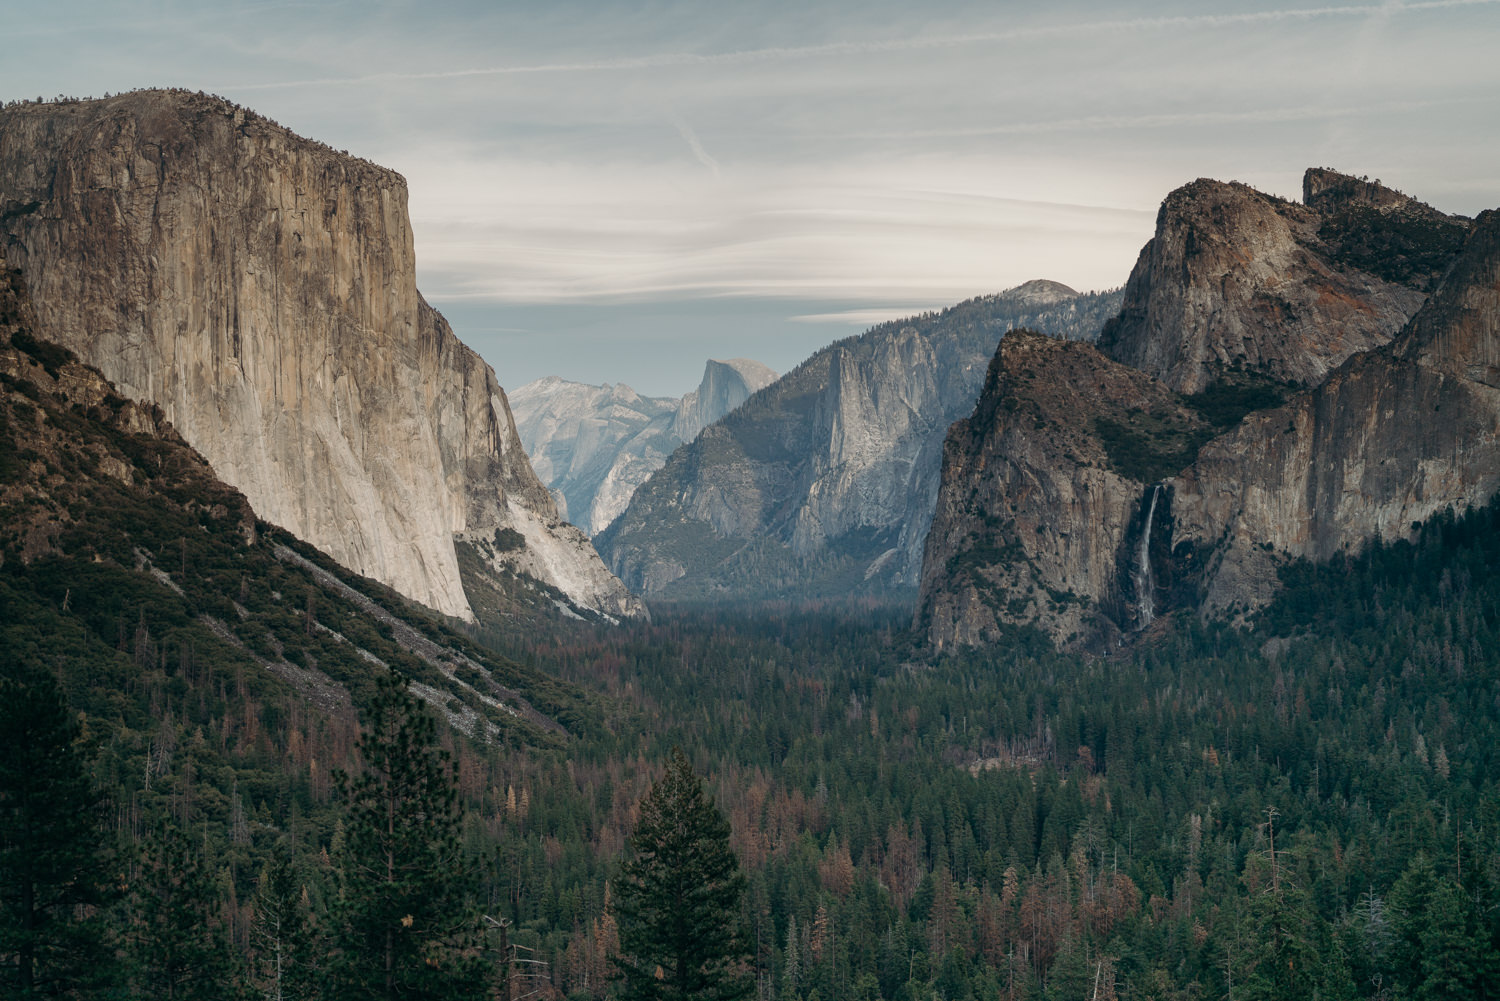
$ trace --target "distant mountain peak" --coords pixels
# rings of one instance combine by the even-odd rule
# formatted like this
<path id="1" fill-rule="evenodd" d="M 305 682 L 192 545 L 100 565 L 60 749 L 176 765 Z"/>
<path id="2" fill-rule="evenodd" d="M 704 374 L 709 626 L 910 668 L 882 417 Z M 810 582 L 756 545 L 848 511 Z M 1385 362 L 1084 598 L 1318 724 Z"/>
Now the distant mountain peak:
<path id="1" fill-rule="evenodd" d="M 1041 306 L 1052 305 L 1070 299 L 1076 298 L 1080 293 L 1065 284 L 1047 279 L 1033 279 L 998 294 L 995 298 L 1030 306 Z"/>
<path id="2" fill-rule="evenodd" d="M 776 378 L 776 372 L 752 359 L 707 360 L 699 387 L 680 398 L 641 396 L 624 383 L 591 386 L 550 376 L 521 387 L 509 396 L 522 442 L 537 473 L 556 498 L 564 516 L 592 535 L 602 531 L 625 507 L 637 486 L 661 466 L 671 452 Z"/>

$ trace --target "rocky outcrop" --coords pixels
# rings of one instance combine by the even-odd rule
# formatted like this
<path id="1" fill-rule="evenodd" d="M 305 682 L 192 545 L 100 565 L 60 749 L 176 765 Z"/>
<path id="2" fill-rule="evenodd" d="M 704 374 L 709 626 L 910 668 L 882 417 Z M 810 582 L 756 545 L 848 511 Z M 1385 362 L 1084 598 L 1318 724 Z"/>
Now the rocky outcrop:
<path id="1" fill-rule="evenodd" d="M 509 395 L 521 440 L 541 481 L 552 491 L 563 517 L 571 519 L 591 535 L 600 532 L 624 510 L 636 488 L 665 463 L 671 452 L 775 379 L 777 374 L 762 364 L 746 359 L 708 360 L 700 387 L 681 398 L 641 396 L 625 384 L 592 386 L 550 377 L 527 384 Z"/>
<path id="2" fill-rule="evenodd" d="M 917 626 L 937 649 L 995 643 L 1017 626 L 1036 627 L 1066 646 L 1107 647 L 1121 634 L 1148 624 L 1170 590 L 1159 551 L 1169 505 L 1152 483 L 1186 463 L 1211 432 L 1207 418 L 1154 378 L 1108 359 L 1091 344 L 1061 341 L 1028 331 L 1015 331 L 1002 340 L 973 415 L 954 424 L 946 439 L 938 505 L 925 548 Z"/>
<path id="3" fill-rule="evenodd" d="M 1107 647 L 1176 608 L 1213 616 L 1250 614 L 1276 595 L 1280 569 L 1295 559 L 1322 561 L 1358 551 L 1375 538 L 1399 539 L 1442 510 L 1485 503 L 1500 489 L 1500 213 L 1487 213 L 1474 224 L 1453 220 L 1388 189 L 1329 172 L 1309 171 L 1307 196 L 1323 220 L 1318 246 L 1329 262 L 1350 251 L 1355 231 L 1406 247 L 1387 271 L 1408 280 L 1414 295 L 1440 271 L 1438 288 L 1396 336 L 1347 358 L 1309 389 L 1289 369 L 1265 361 L 1314 358 L 1296 321 L 1261 330 L 1255 343 L 1297 349 L 1192 367 L 1204 340 L 1175 327 L 1157 327 L 1139 370 L 1085 346 L 1014 333 L 1003 341 L 973 417 L 955 424 L 946 445 L 942 487 L 924 564 L 918 624 L 936 648 L 993 643 L 1015 627 L 1038 627 L 1060 645 Z M 1305 289 L 1309 257 L 1293 247 L 1281 260 L 1293 273 L 1279 280 L 1263 236 L 1299 213 L 1224 186 L 1198 183 L 1168 198 L 1219 199 L 1221 230 L 1190 230 L 1197 244 L 1217 249 L 1176 258 L 1178 288 L 1155 264 L 1148 270 L 1155 302 L 1196 303 L 1202 316 L 1243 315 L 1248 278 L 1201 286 L 1195 264 L 1207 256 L 1238 265 L 1265 289 Z M 1171 378 L 1191 370 L 1213 375 L 1205 391 L 1184 394 Z M 1446 249 L 1455 226 L 1468 236 L 1457 252 Z M 1414 231 L 1443 236 L 1423 246 Z M 1348 277 L 1353 271 L 1341 264 L 1327 273 Z M 1100 347 L 1119 354 L 1117 338 Z M 1184 365 L 1152 365 L 1172 357 Z M 1242 250 L 1239 239 L 1263 242 Z"/>
<path id="4" fill-rule="evenodd" d="M 718 600 L 770 597 L 846 596 L 857 593 L 909 593 L 919 579 L 922 546 L 936 503 L 943 437 L 950 423 L 970 411 L 1000 336 L 1018 324 L 1089 338 L 1118 303 L 1117 293 L 1080 295 L 1054 283 L 1031 283 L 1016 290 L 967 302 L 951 309 L 878 327 L 819 352 L 673 454 L 664 467 L 636 492 L 626 512 L 595 541 L 613 569 L 635 590 L 667 597 Z"/>
<path id="5" fill-rule="evenodd" d="M 682 442 L 690 442 L 705 428 L 736 408 L 753 394 L 777 380 L 777 373 L 765 365 L 749 359 L 738 358 L 725 361 L 708 360 L 700 386 L 680 399 L 674 417 L 672 432 Z"/>
<path id="6" fill-rule="evenodd" d="M 1224 370 L 1238 367 L 1302 386 L 1316 386 L 1345 359 L 1388 342 L 1420 306 L 1430 285 L 1459 251 L 1469 221 L 1447 216 L 1397 192 L 1331 171 L 1313 169 L 1304 178 L 1306 204 L 1300 205 L 1260 193 L 1245 185 L 1200 179 L 1169 194 L 1160 209 L 1155 237 L 1144 247 L 1126 286 L 1123 308 L 1101 333 L 1100 347 L 1115 360 L 1149 373 L 1179 392 L 1197 393 L 1211 386 Z"/>
<path id="7" fill-rule="evenodd" d="M 510 530 L 527 541 L 498 559 L 564 591 L 579 607 L 614 616 L 634 613 L 640 606 L 606 571 L 581 533 L 561 521 L 548 494 L 531 472 L 495 375 L 421 298 L 415 286 L 415 258 L 403 179 L 395 173 L 319 145 L 226 102 L 183 92 L 140 92 L 105 100 L 7 107 L 0 114 L 0 237 L 31 286 L 41 332 L 97 367 L 129 397 L 158 402 L 176 428 L 265 517 L 322 548 L 342 563 L 450 616 L 471 617 L 455 553 L 455 538 L 489 538 Z"/>
<path id="8" fill-rule="evenodd" d="M 1174 552 L 1194 555 L 1204 568 L 1199 600 L 1208 613 L 1243 612 L 1263 605 L 1277 590 L 1277 568 L 1288 559 L 1326 560 L 1359 549 L 1377 536 L 1389 541 L 1409 536 L 1416 524 L 1449 507 L 1459 510 L 1488 501 L 1500 488 L 1500 212 L 1484 213 L 1461 256 L 1423 309 L 1388 347 L 1350 360 L 1317 389 L 1290 401 L 1285 407 L 1255 414 L 1235 431 L 1205 447 L 1195 463 L 1173 482 Z"/>

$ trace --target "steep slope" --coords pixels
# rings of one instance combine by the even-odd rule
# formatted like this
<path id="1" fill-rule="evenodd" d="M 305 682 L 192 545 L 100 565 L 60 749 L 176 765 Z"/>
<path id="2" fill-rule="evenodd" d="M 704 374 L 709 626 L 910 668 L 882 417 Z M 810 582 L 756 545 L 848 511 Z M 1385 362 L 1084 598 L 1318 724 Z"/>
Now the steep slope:
<path id="1" fill-rule="evenodd" d="M 106 727 L 138 691 L 170 704 L 196 684 L 224 700 L 226 682 L 242 701 L 247 691 L 282 703 L 289 696 L 312 705 L 315 715 L 352 724 L 351 706 L 363 702 L 382 664 L 412 677 L 414 691 L 476 739 L 556 746 L 596 715 L 582 693 L 539 672 L 485 652 L 384 586 L 353 574 L 315 549 L 257 518 L 243 494 L 218 479 L 207 462 L 178 436 L 158 406 L 124 399 L 95 369 L 79 363 L 67 349 L 40 339 L 19 272 L 9 270 L 0 255 L 0 608 L 0 663 L 33 661 L 63 674 L 73 689 L 102 691 Z"/>
<path id="2" fill-rule="evenodd" d="M 1152 542 L 1155 492 L 1145 483 L 1186 463 L 1211 432 L 1206 417 L 1155 379 L 1104 357 L 1093 345 L 1062 341 L 1018 330 L 1002 339 L 974 414 L 953 424 L 946 439 L 937 509 L 925 546 L 917 627 L 937 649 L 994 643 L 1015 625 L 1034 626 L 1066 645 L 1109 646 L 1120 631 L 1150 619 L 1161 585 L 1139 571 Z"/>
<path id="3" fill-rule="evenodd" d="M 1482 214 L 1463 252 L 1431 299 L 1388 347 L 1350 360 L 1316 390 L 1291 400 L 1285 407 L 1254 415 L 1232 433 L 1206 446 L 1195 463 L 1170 484 L 1174 495 L 1172 546 L 1175 553 L 1192 554 L 1202 567 L 1201 602 L 1209 612 L 1257 609 L 1278 587 L 1277 569 L 1289 559 L 1325 560 L 1361 549 L 1371 538 L 1405 539 L 1418 523 L 1447 508 L 1461 510 L 1487 502 L 1500 488 L 1500 211 Z"/>
<path id="4" fill-rule="evenodd" d="M 777 373 L 765 365 L 749 359 L 738 358 L 725 361 L 710 359 L 706 364 L 704 374 L 697 389 L 690 392 L 681 399 L 675 411 L 672 431 L 681 442 L 690 442 L 705 428 L 736 408 L 753 394 L 777 380 Z"/>
<path id="5" fill-rule="evenodd" d="M 634 490 L 661 466 L 671 452 L 776 378 L 774 371 L 747 358 L 726 361 L 708 360 L 700 387 L 681 398 L 643 397 L 624 384 L 592 386 L 550 377 L 522 386 L 509 395 L 520 438 L 541 481 L 551 490 L 563 517 L 571 519 L 591 535 L 599 533 L 625 509 Z"/>
<path id="6" fill-rule="evenodd" d="M 1475 224 L 1457 257 L 1445 249 L 1405 256 L 1394 268 L 1421 283 L 1441 269 L 1447 277 L 1394 341 L 1350 357 L 1310 391 L 1247 367 L 1219 367 L 1205 392 L 1179 396 L 1168 384 L 1083 346 L 1018 335 L 1003 342 L 974 416 L 955 425 L 948 440 L 938 510 L 926 551 L 917 624 L 936 648 L 994 642 L 1015 626 L 1036 626 L 1058 643 L 1103 647 L 1146 626 L 1168 608 L 1190 608 L 1212 615 L 1253 612 L 1277 593 L 1280 569 L 1297 558 L 1322 561 L 1361 550 L 1371 539 L 1397 540 L 1437 512 L 1483 504 L 1500 488 L 1500 216 L 1488 212 Z M 1407 199 L 1363 183 L 1311 172 L 1308 177 L 1341 187 L 1344 209 L 1383 199 L 1419 218 Z M 1328 209 L 1328 198 L 1311 185 L 1312 198 Z"/>
<path id="7" fill-rule="evenodd" d="M 1425 295 L 1461 246 L 1470 221 L 1445 215 L 1410 198 L 1375 184 L 1317 168 L 1306 171 L 1302 206 L 1263 194 L 1245 185 L 1201 179 L 1170 193 L 1160 209 L 1155 237 L 1144 247 L 1128 281 L 1120 315 L 1105 326 L 1099 345 L 1111 358 L 1154 375 L 1178 392 L 1198 392 L 1210 386 L 1226 368 L 1244 367 L 1280 381 L 1313 387 L 1346 358 L 1386 343 L 1421 305 Z"/>
<path id="8" fill-rule="evenodd" d="M 0 111 L 0 240 L 31 285 L 41 336 L 63 344 L 100 369 L 129 398 L 159 403 L 170 421 L 264 517 L 323 548 L 340 562 L 446 614 L 470 619 L 454 538 L 479 546 L 493 569 L 530 575 L 566 594 L 579 608 L 613 616 L 635 613 L 639 606 L 605 570 L 583 534 L 561 522 L 548 494 L 531 472 L 495 375 L 422 299 L 414 284 L 415 261 L 404 179 L 390 171 L 307 140 L 240 108 L 200 95 L 155 91 L 95 101 L 11 106 Z M 499 548 L 493 540 L 511 531 L 526 545 Z"/>
<path id="9" fill-rule="evenodd" d="M 969 412 L 1001 334 L 1021 324 L 1074 337 L 1090 338 L 1118 303 L 1118 293 L 1079 295 L 1055 283 L 1030 283 L 1013 291 L 973 300 L 944 311 L 884 325 L 820 351 L 678 451 L 635 495 L 625 513 L 595 541 L 611 566 L 635 591 L 672 598 L 722 600 L 768 597 L 844 596 L 856 592 L 905 592 L 918 582 L 923 541 L 935 506 L 943 436 L 951 422 Z"/>

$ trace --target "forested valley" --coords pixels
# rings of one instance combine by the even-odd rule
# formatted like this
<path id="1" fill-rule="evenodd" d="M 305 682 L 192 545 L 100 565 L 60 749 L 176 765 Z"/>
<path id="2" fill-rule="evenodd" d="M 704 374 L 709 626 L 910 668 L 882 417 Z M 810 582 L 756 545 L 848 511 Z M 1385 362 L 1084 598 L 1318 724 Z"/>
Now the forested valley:
<path id="1" fill-rule="evenodd" d="M 617 929 L 611 895 L 643 799 L 674 747 L 680 747 L 730 822 L 730 843 L 747 879 L 742 908 L 757 998 L 790 1001 L 1065 998 L 1493 997 L 1500 974 L 1500 634 L 1500 506 L 1427 524 L 1418 536 L 1329 566 L 1287 566 L 1282 597 L 1248 627 L 1164 619 L 1134 649 L 1095 659 L 1056 654 L 1041 637 L 1019 633 L 1001 649 L 935 659 L 912 642 L 906 608 L 765 607 L 743 612 L 657 607 L 652 623 L 491 638 L 526 676 L 554 675 L 566 733 L 509 732 L 473 740 L 412 707 L 433 796 L 454 796 L 428 812 L 453 818 L 438 911 L 470 921 L 444 938 L 483 991 L 526 997 L 609 998 Z M 270 671 L 189 646 L 179 613 L 144 587 L 94 618 L 69 610 L 80 594 L 48 560 L 3 567 L 6 789 L 46 769 L 67 812 L 45 860 L 15 827 L 5 830 L 5 883 L 29 865 L 61 888 L 45 945 L 88 960 L 78 982 L 101 996 L 316 996 L 325 936 L 350 927 L 349 868 L 359 864 L 360 784 L 386 685 L 354 685 L 356 707 L 320 709 Z M 64 750 L 37 764 L 16 749 L 41 731 Z"/>

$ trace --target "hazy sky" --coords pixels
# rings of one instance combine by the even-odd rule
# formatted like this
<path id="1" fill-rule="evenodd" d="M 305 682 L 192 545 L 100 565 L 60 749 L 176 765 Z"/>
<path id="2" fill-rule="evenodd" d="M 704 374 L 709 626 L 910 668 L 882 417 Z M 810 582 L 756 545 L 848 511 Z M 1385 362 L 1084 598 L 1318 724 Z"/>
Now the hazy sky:
<path id="1" fill-rule="evenodd" d="M 1316 164 L 1375 177 L 1447 210 L 1472 215 L 1500 200 L 1500 0 L 1356 4 L 1140 3 L 745 2 L 238 3 L 173 0 L 138 4 L 8 0 L 0 98 L 98 94 L 145 86 L 178 86 L 221 94 L 308 135 L 399 170 L 408 178 L 422 290 L 511 387 L 548 374 L 675 395 L 694 386 L 706 357 L 749 356 L 784 372 L 818 347 L 877 321 L 1047 276 L 1083 290 L 1122 285 L 1166 191 L 1199 176 L 1236 179 L 1297 198 L 1303 167 Z"/>

